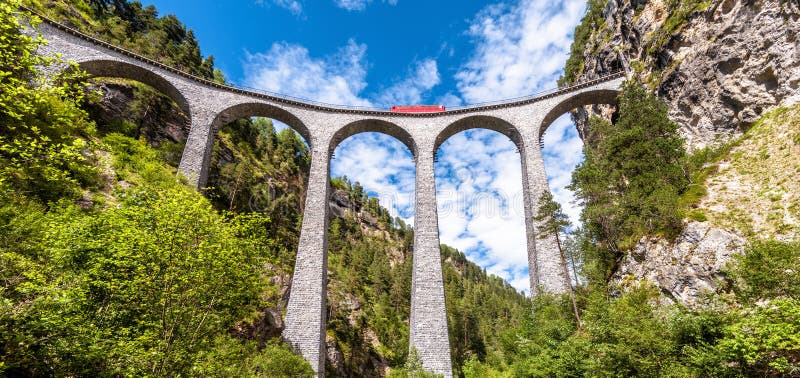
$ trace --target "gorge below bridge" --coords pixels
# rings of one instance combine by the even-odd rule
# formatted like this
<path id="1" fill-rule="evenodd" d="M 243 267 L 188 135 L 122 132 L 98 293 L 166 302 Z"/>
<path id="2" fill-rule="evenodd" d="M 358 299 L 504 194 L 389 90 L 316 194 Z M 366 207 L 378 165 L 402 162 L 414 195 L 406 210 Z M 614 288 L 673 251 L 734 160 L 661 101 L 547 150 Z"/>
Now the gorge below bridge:
<path id="1" fill-rule="evenodd" d="M 440 145 L 455 133 L 476 128 L 494 130 L 507 136 L 516 146 L 521 156 L 527 247 L 531 293 L 542 290 L 559 294 L 567 289 L 567 279 L 561 267 L 555 235 L 537 235 L 538 224 L 533 220 L 541 194 L 549 188 L 539 142 L 548 126 L 561 115 L 580 106 L 615 103 L 625 76 L 619 73 L 527 98 L 465 107 L 438 113 L 393 113 L 388 111 L 327 105 L 227 86 L 196 77 L 104 42 L 42 17 L 38 32 L 49 42 L 39 49 L 45 55 L 59 54 L 64 61 L 76 63 L 90 75 L 135 80 L 155 88 L 174 100 L 191 120 L 191 127 L 178 170 L 197 188 L 203 188 L 206 183 L 216 131 L 224 124 L 240 118 L 259 116 L 275 119 L 289 125 L 308 142 L 311 153 L 311 164 L 300 237 L 285 320 L 284 339 L 311 364 L 318 376 L 324 376 L 326 311 L 328 204 L 331 154 L 341 141 L 357 133 L 376 132 L 392 136 L 404 143 L 412 153 L 416 169 L 415 211 L 409 347 L 417 350 L 424 369 L 451 377 L 452 373 L 443 283 L 434 177 L 434 157 Z M 52 74 L 64 69 L 66 64 L 49 68 Z"/>

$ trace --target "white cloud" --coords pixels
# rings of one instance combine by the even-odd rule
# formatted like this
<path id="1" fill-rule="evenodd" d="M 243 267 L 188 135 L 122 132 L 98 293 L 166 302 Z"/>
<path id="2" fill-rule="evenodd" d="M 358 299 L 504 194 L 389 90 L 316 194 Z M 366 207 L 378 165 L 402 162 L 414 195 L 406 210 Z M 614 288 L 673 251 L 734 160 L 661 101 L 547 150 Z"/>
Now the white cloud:
<path id="1" fill-rule="evenodd" d="M 425 94 L 441 82 L 438 69 L 437 62 L 433 59 L 427 59 L 417 63 L 405 79 L 400 80 L 382 92 L 377 98 L 375 102 L 384 106 L 400 104 L 418 104 L 422 102 Z"/>
<path id="2" fill-rule="evenodd" d="M 553 86 L 567 58 L 574 28 L 584 13 L 585 0 L 558 1 L 554 0 L 523 0 L 515 5 L 492 5 L 481 11 L 470 26 L 469 33 L 477 43 L 475 53 L 459 71 L 455 77 L 458 81 L 457 86 L 463 98 L 468 102 L 480 102 L 528 95 Z"/>
<path id="3" fill-rule="evenodd" d="M 322 58 L 313 58 L 305 47 L 284 42 L 274 43 L 267 53 L 247 53 L 244 65 L 245 76 L 244 85 L 272 92 L 333 104 L 364 106 L 371 106 L 370 102 L 358 95 L 367 86 L 365 65 L 366 45 L 350 40 L 345 46 L 340 48 L 336 54 Z"/>
<path id="4" fill-rule="evenodd" d="M 299 1 L 295 0 L 271 0 L 272 3 L 277 6 L 289 10 L 293 15 L 297 16 L 301 15 L 303 10 L 303 5 Z M 256 4 L 262 5 L 265 4 L 265 0 L 256 0 Z"/>
<path id="5" fill-rule="evenodd" d="M 345 9 L 349 11 L 361 11 L 365 10 L 368 4 L 372 2 L 372 0 L 334 0 L 334 3 L 339 7 Z M 383 2 L 387 3 L 391 5 L 396 5 L 399 0 L 384 0 Z"/>

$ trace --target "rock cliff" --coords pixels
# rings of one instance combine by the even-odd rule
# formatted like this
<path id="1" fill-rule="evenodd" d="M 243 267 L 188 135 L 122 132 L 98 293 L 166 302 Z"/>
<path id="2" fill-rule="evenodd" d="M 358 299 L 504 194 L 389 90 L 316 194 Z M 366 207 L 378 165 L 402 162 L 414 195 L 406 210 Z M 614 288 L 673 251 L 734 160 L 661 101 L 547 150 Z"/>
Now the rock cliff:
<path id="1" fill-rule="evenodd" d="M 681 125 L 680 132 L 691 150 L 740 135 L 765 113 L 779 105 L 788 105 L 800 100 L 800 43 L 797 36 L 800 31 L 800 4 L 796 1 L 766 0 L 646 1 L 607 0 L 603 6 L 601 19 L 595 21 L 595 26 L 583 50 L 584 63 L 580 72 L 575 75 L 577 80 L 589 79 L 623 68 L 648 84 L 669 105 L 671 118 Z M 602 107 L 588 107 L 578 111 L 575 117 L 582 129 L 590 113 L 597 113 Z"/>
<path id="2" fill-rule="evenodd" d="M 679 131 L 690 151 L 739 138 L 767 113 L 780 106 L 789 106 L 800 101 L 800 2 L 775 0 L 711 0 L 707 1 L 643 0 L 590 1 L 590 11 L 579 28 L 589 28 L 582 51 L 582 61 L 564 76 L 578 81 L 598 77 L 622 68 L 650 87 L 668 105 L 670 117 L 680 125 Z M 789 141 L 787 146 L 771 148 L 770 136 L 779 137 L 791 132 L 791 123 L 775 129 L 753 133 L 719 164 L 720 174 L 712 175 L 706 184 L 710 193 L 695 212 L 702 215 L 702 222 L 688 220 L 684 230 L 672 244 L 658 237 L 643 238 L 622 262 L 611 282 L 624 286 L 633 281 L 646 280 L 656 285 L 668 298 L 692 307 L 701 304 L 705 293 L 716 290 L 721 271 L 732 254 L 742 252 L 746 237 L 774 237 L 791 240 L 797 233 L 795 194 L 783 184 L 797 166 L 790 159 L 777 158 L 797 148 Z M 588 106 L 574 111 L 573 118 L 582 136 L 591 114 L 609 118 L 615 110 L 609 106 Z M 768 227 L 742 219 L 741 203 L 751 199 L 753 204 L 746 211 L 748 219 L 778 219 L 780 225 Z M 749 166 L 766 154 L 770 163 L 755 169 Z M 744 180 L 756 185 L 750 189 L 732 185 Z"/>

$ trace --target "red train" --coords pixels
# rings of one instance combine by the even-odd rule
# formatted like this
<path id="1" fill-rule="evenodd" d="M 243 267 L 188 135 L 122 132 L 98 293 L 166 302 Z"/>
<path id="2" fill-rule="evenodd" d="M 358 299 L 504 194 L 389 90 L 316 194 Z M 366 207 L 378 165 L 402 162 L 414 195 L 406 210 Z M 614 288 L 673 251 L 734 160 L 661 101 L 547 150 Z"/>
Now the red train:
<path id="1" fill-rule="evenodd" d="M 417 105 L 413 106 L 391 106 L 391 112 L 404 113 L 432 113 L 443 112 L 446 110 L 444 105 Z"/>

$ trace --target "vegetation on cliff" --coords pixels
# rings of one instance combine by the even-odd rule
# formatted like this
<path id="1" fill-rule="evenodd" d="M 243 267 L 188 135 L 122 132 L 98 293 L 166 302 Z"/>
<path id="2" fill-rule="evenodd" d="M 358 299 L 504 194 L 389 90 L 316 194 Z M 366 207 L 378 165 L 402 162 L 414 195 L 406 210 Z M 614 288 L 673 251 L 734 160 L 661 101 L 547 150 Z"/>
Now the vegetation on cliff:
<path id="1" fill-rule="evenodd" d="M 586 205 L 582 215 L 585 228 L 575 233 L 582 272 L 589 282 L 577 290 L 577 300 L 583 327 L 579 327 L 567 296 L 539 295 L 534 300 L 533 310 L 519 326 L 503 334 L 502 359 L 484 363 L 469 360 L 464 369 L 468 376 L 480 377 L 493 376 L 717 376 L 730 377 L 753 376 L 791 376 L 800 371 L 799 322 L 800 300 L 796 267 L 800 262 L 800 242 L 752 239 L 744 254 L 736 256 L 722 273 L 723 287 L 716 293 L 709 293 L 703 308 L 691 310 L 676 304 L 667 304 L 657 287 L 645 282 L 616 287 L 607 282 L 618 260 L 632 249 L 639 238 L 655 232 L 667 236 L 680 232 L 682 220 L 700 200 L 692 186 L 703 186 L 715 174 L 707 172 L 708 164 L 738 158 L 737 149 L 703 150 L 692 156 L 685 156 L 674 124 L 668 120 L 665 107 L 636 83 L 628 83 L 622 93 L 618 120 L 613 126 L 600 119 L 594 119 L 585 152 L 586 160 L 575 172 L 573 186 Z M 780 110 L 765 120 L 772 138 L 796 130 L 796 118 Z M 746 163 L 729 169 L 769 176 L 781 173 L 777 171 L 750 171 L 752 155 Z M 786 142 L 776 145 L 777 151 L 787 151 L 797 140 L 784 138 Z M 749 143 L 755 136 L 746 137 L 741 143 Z M 794 210 L 781 208 L 781 213 Z"/>

